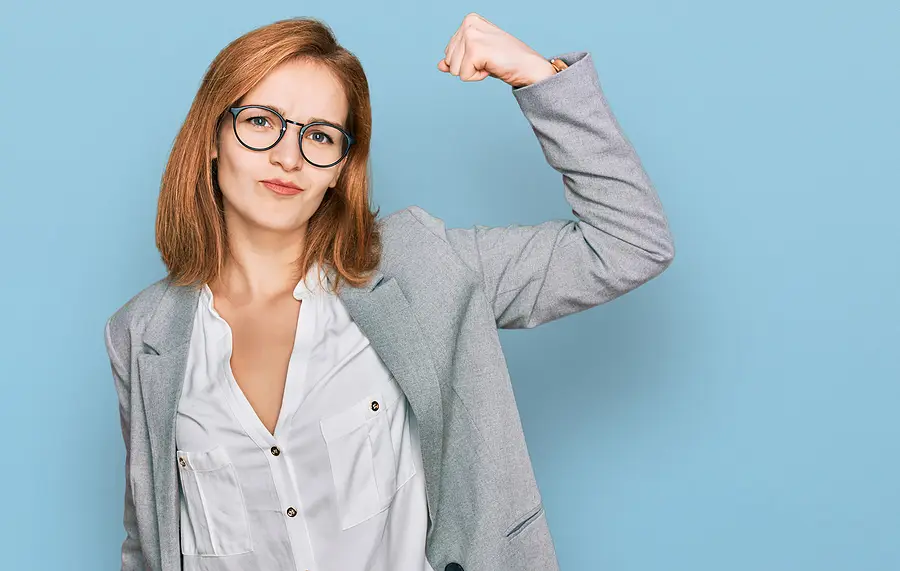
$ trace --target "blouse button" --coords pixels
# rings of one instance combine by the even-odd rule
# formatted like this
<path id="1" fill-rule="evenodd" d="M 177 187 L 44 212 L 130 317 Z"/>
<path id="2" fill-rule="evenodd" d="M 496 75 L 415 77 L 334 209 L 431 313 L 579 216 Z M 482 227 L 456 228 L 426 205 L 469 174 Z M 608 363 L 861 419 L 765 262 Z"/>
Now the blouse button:
<path id="1" fill-rule="evenodd" d="M 371 410 L 374 411 L 378 411 L 379 409 L 379 403 L 376 401 L 372 401 L 371 406 Z"/>
<path id="2" fill-rule="evenodd" d="M 276 446 L 272 446 L 270 450 L 271 454 L 274 456 L 279 456 L 281 452 L 279 448 Z"/>
<path id="3" fill-rule="evenodd" d="M 289 507 L 286 511 L 286 512 L 288 516 L 293 518 L 294 517 L 297 515 L 297 511 L 293 507 Z"/>
<path id="4" fill-rule="evenodd" d="M 184 458 L 179 458 L 179 462 L 182 467 L 184 467 L 186 466 L 186 462 L 185 462 Z"/>

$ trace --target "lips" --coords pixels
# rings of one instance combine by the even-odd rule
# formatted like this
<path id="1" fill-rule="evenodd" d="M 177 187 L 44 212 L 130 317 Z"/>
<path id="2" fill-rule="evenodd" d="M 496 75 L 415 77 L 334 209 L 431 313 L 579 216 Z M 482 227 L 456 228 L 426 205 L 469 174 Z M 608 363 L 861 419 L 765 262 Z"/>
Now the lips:
<path id="1" fill-rule="evenodd" d="M 269 179 L 261 181 L 262 184 L 274 192 L 284 195 L 294 195 L 303 192 L 303 189 L 292 183 L 278 179 Z"/>

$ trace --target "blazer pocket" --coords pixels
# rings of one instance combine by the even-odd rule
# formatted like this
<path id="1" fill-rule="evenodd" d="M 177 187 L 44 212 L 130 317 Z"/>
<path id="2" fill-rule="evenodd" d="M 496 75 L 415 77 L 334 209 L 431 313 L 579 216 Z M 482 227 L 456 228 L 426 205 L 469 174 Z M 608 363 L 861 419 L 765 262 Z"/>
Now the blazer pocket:
<path id="1" fill-rule="evenodd" d="M 392 439 L 389 415 L 393 407 L 405 405 L 403 394 L 393 403 L 384 403 L 381 392 L 374 392 L 340 412 L 320 420 L 320 426 L 330 462 L 341 529 L 346 530 L 376 515 L 389 507 L 396 492 L 416 471 L 411 458 L 408 434 L 408 425 L 394 427 L 397 438 Z"/>
<path id="2" fill-rule="evenodd" d="M 544 508 L 542 503 L 540 503 L 530 510 L 525 516 L 521 517 L 512 525 L 506 530 L 505 535 L 507 539 L 511 539 L 520 534 L 544 514 Z"/>
<path id="3" fill-rule="evenodd" d="M 181 552 L 186 555 L 213 556 L 235 555 L 252 551 L 252 545 L 246 504 L 235 468 L 223 446 L 204 452 L 176 451 L 182 492 L 181 511 Z"/>

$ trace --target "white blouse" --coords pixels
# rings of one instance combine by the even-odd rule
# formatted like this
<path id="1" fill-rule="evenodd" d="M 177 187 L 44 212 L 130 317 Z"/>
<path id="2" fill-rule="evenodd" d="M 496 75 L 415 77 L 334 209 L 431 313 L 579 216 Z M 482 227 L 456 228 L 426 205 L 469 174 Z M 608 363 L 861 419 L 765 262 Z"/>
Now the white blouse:
<path id="1" fill-rule="evenodd" d="M 180 481 L 181 539 L 184 571 L 234 571 L 252 569 L 271 571 L 434 571 L 424 555 L 427 518 L 423 467 L 416 421 L 405 395 L 338 298 L 318 285 L 315 275 L 328 278 L 315 264 L 293 293 L 301 303 L 296 336 L 290 358 L 282 406 L 273 436 L 264 426 L 236 382 L 231 368 L 232 336 L 229 324 L 215 311 L 211 289 L 204 285 L 193 325 L 184 384 L 176 419 L 176 446 Z"/>

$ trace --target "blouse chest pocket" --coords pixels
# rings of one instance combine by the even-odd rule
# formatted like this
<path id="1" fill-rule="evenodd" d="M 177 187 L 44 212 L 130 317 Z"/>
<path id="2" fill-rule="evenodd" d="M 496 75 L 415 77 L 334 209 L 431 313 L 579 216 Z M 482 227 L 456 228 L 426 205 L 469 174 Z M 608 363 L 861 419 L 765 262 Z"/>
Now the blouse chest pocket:
<path id="1" fill-rule="evenodd" d="M 182 493 L 181 510 L 181 541 L 182 553 L 186 555 L 215 556 L 235 555 L 252 551 L 252 545 L 246 505 L 235 468 L 223 446 L 205 452 L 190 452 L 178 450 L 176 454 Z"/>
<path id="2" fill-rule="evenodd" d="M 322 419 L 320 425 L 330 461 L 341 528 L 345 530 L 358 524 L 387 509 L 397 490 L 415 474 L 406 410 L 397 408 L 407 406 L 403 394 L 392 403 L 384 403 L 381 393 L 370 393 L 367 397 L 338 413 Z"/>

